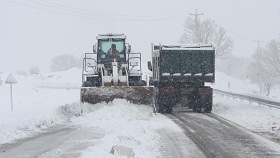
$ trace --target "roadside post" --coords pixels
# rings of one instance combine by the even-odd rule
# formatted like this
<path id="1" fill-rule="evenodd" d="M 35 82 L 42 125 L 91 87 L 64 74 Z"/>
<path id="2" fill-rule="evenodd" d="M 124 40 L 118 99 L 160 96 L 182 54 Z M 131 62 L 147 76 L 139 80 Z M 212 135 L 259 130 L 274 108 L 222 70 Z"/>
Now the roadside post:
<path id="1" fill-rule="evenodd" d="M 9 75 L 5 83 L 8 84 L 10 84 L 10 88 L 11 100 L 11 111 L 13 111 L 13 106 L 12 91 L 12 84 L 16 84 L 17 82 L 14 76 L 12 75 L 14 74 L 9 74 Z"/>

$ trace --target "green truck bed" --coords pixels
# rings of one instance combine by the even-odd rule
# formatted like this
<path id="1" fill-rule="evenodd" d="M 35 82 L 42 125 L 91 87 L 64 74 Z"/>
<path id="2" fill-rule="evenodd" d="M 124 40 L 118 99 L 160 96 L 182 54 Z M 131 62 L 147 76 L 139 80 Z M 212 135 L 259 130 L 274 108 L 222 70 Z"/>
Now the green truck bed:
<path id="1" fill-rule="evenodd" d="M 166 49 L 162 49 L 159 53 L 160 58 L 159 65 L 159 75 L 162 80 L 166 79 L 175 78 L 179 78 L 179 79 L 192 81 L 193 80 L 199 80 L 207 82 L 214 82 L 215 78 L 214 79 L 215 73 L 215 51 L 212 46 L 211 48 L 213 49 L 208 48 L 202 49 L 204 48 L 196 48 L 174 49 L 170 48 Z"/>

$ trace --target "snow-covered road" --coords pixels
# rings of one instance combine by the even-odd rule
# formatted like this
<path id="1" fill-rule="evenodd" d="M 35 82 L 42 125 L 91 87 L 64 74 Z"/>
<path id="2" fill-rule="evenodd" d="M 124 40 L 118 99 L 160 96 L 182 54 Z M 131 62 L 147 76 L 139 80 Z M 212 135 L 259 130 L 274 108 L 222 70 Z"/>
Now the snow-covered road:
<path id="1" fill-rule="evenodd" d="M 89 129 L 80 129 L 65 127 L 53 127 L 48 129 L 42 133 L 32 137 L 18 140 L 14 143 L 1 146 L 1 150 L 0 157 L 11 158 L 30 158 L 34 157 L 43 158 L 59 158 L 57 157 L 68 158 L 79 157 L 82 151 L 86 149 L 89 146 L 94 145 L 91 139 L 102 137 L 103 134 L 98 134 Z"/>

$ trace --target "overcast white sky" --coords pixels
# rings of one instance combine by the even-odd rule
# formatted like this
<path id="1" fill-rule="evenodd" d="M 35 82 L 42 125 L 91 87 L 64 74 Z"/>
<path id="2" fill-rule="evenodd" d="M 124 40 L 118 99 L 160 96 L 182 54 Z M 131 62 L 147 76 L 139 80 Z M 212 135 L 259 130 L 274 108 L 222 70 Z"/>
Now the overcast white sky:
<path id="1" fill-rule="evenodd" d="M 259 46 L 264 46 L 269 40 L 280 38 L 280 0 L 173 0 L 103 0 L 103 1 L 91 0 L 0 0 L 0 71 L 16 72 L 18 70 L 28 70 L 31 66 L 38 65 L 41 71 L 49 71 L 50 62 L 53 57 L 64 54 L 72 54 L 78 57 L 83 55 L 86 52 L 92 52 L 92 46 L 96 41 L 96 35 L 102 33 L 124 33 L 128 37 L 127 41 L 132 45 L 132 49 L 136 52 L 142 52 L 145 61 L 150 59 L 151 43 L 157 43 L 172 44 L 177 43 L 183 33 L 183 24 L 186 18 L 197 9 L 204 14 L 198 17 L 204 19 L 209 18 L 214 20 L 226 30 L 228 35 L 232 37 L 234 41 L 234 55 L 248 58 L 257 47 L 256 41 L 262 41 Z"/>

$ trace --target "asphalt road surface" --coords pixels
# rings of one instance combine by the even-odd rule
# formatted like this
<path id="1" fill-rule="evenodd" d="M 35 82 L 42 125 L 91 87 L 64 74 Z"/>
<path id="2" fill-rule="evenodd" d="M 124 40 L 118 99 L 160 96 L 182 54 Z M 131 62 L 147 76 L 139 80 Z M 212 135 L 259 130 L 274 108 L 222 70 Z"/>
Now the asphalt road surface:
<path id="1" fill-rule="evenodd" d="M 217 117 L 212 114 L 204 114 L 198 113 L 189 112 L 185 113 L 176 113 L 169 116 L 172 120 L 183 128 L 185 132 L 196 144 L 204 153 L 206 157 L 213 157 L 242 158 L 246 157 L 255 158 L 275 158 L 280 157 L 279 149 L 279 143 L 278 145 L 268 140 L 258 139 L 254 134 L 249 132 L 242 128 L 229 122 Z"/>

